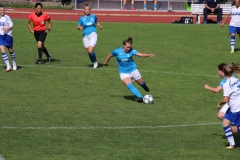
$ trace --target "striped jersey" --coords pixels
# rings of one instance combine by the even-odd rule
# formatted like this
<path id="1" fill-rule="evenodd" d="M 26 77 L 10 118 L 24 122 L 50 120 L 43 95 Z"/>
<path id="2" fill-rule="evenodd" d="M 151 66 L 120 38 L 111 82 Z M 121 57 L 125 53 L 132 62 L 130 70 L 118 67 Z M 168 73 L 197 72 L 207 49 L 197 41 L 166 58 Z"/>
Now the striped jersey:
<path id="1" fill-rule="evenodd" d="M 229 9 L 228 14 L 232 15 L 231 16 L 230 26 L 239 27 L 240 27 L 240 6 L 237 8 L 235 5 L 233 6 Z"/>

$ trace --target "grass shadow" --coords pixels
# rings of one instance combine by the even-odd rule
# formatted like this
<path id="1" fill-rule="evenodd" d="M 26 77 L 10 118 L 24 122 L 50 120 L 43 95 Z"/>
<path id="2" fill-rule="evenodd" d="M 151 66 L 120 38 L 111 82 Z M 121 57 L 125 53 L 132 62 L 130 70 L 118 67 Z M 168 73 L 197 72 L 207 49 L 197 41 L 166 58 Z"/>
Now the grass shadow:
<path id="1" fill-rule="evenodd" d="M 59 62 L 61 60 L 52 58 L 51 61 L 52 62 L 48 62 L 47 59 L 42 60 L 43 63 L 49 63 Z"/>

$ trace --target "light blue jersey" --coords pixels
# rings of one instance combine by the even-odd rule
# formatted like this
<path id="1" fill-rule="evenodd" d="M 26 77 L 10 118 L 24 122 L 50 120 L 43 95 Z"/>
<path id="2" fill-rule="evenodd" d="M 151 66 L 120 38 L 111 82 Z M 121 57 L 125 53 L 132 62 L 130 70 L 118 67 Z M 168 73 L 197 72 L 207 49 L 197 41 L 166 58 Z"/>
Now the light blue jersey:
<path id="1" fill-rule="evenodd" d="M 224 86 L 222 85 L 226 82 L 226 78 L 225 77 L 223 78 L 222 79 L 220 82 L 219 86 L 222 87 Z M 236 78 L 233 74 L 232 77 Z"/>
<path id="2" fill-rule="evenodd" d="M 85 15 L 81 17 L 80 18 L 78 22 L 78 26 L 83 26 L 83 36 L 86 36 L 92 33 L 93 32 L 97 32 L 96 27 L 95 23 L 96 24 L 98 20 L 98 18 L 93 14 L 88 15 L 90 16 L 85 16 Z"/>
<path id="3" fill-rule="evenodd" d="M 119 73 L 130 73 L 137 69 L 137 66 L 135 62 L 133 61 L 132 56 L 134 56 L 139 52 L 137 51 L 132 48 L 127 52 L 126 53 L 123 49 L 123 47 L 119 47 L 121 48 L 118 48 L 112 51 L 112 56 L 116 56 L 118 64 L 118 69 Z"/>

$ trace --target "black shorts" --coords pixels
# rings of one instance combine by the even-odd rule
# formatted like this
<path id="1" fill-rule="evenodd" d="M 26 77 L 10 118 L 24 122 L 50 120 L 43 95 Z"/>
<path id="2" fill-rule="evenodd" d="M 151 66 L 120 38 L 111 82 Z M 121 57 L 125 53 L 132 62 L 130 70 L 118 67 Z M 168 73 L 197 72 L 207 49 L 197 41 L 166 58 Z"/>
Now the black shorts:
<path id="1" fill-rule="evenodd" d="M 45 30 L 41 31 L 34 31 L 34 36 L 37 42 L 39 41 L 44 42 L 46 38 L 47 34 L 45 31 Z"/>

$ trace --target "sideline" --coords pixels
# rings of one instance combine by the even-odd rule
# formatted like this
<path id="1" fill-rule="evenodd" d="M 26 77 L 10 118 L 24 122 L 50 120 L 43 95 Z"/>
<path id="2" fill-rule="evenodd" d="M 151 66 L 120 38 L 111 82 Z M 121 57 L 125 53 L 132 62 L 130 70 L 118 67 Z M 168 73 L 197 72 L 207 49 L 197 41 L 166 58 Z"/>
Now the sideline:
<path id="1" fill-rule="evenodd" d="M 103 67 L 95 69 L 94 69 L 90 67 L 75 67 L 59 66 L 47 66 L 43 65 L 39 66 L 35 65 L 18 65 L 19 67 L 23 67 L 40 68 L 51 68 L 68 69 L 76 69 L 93 70 L 109 70 L 109 71 L 113 70 L 115 71 L 119 69 L 116 68 L 110 68 L 104 67 L 103 69 Z M 183 73 L 169 72 L 153 71 L 149 70 L 145 70 L 141 69 L 141 72 L 152 73 L 160 73 L 164 74 L 181 75 L 189 76 L 206 77 L 219 78 L 219 76 L 206 75 L 200 74 Z M 4 66 L 7 64 L 1 64 L 0 62 L 0 66 Z M 17 71 L 13 71 L 11 72 L 15 72 Z"/>
<path id="2" fill-rule="evenodd" d="M 114 130 L 129 129 L 151 129 L 168 128 L 184 127 L 199 126 L 204 126 L 215 125 L 219 125 L 222 123 L 201 123 L 199 124 L 191 124 L 173 125 L 169 125 L 151 126 L 128 126 L 116 127 L 112 126 L 94 127 L 68 127 L 64 126 L 54 127 L 34 127 L 30 126 L 26 127 L 22 127 L 6 126 L 0 126 L 0 129 L 13 129 L 30 130 L 96 130 L 107 129 L 111 130 L 116 129 Z"/>

